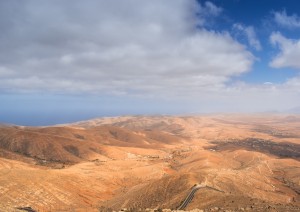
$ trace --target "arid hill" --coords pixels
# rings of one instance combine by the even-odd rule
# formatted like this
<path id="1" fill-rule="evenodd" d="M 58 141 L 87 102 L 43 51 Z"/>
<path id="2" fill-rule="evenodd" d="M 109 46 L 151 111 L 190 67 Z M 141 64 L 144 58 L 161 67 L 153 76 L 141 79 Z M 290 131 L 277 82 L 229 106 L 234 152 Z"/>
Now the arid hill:
<path id="1" fill-rule="evenodd" d="M 18 211 L 17 207 L 28 207 L 40 211 L 96 211 L 110 208 L 117 210 L 124 208 L 165 208 L 176 209 L 185 199 L 195 184 L 200 186 L 184 209 L 226 210 L 279 211 L 300 211 L 300 115 L 247 115 L 229 114 L 223 115 L 189 116 L 178 117 L 168 116 L 135 116 L 103 118 L 62 125 L 43 127 L 31 127 L 0 125 L 0 211 Z"/>
<path id="2" fill-rule="evenodd" d="M 98 126 L 87 129 L 83 129 L 67 127 L 47 127 L 37 128 L 12 126 L 14 127 L 4 127 L 0 128 L 0 153 L 2 157 L 10 159 L 15 159 L 23 161 L 30 161 L 30 159 L 40 163 L 45 163 L 49 164 L 54 163 L 59 163 L 68 165 L 95 159 L 101 159 L 110 158 L 110 154 L 105 150 L 114 147 L 127 147 L 152 148 L 157 149 L 162 148 L 166 145 L 174 143 L 180 143 L 180 138 L 160 131 L 133 131 L 118 127 L 105 125 L 106 126 Z"/>

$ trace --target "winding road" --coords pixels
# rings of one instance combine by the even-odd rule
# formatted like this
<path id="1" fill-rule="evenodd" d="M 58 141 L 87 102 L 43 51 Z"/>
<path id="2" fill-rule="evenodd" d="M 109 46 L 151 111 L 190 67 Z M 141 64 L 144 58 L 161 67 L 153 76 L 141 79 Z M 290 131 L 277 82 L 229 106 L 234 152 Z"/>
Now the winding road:
<path id="1" fill-rule="evenodd" d="M 207 188 L 215 190 L 220 192 L 224 192 L 222 191 L 221 191 L 215 188 L 208 186 L 200 184 L 195 184 L 191 189 L 190 193 L 189 193 L 185 199 L 177 209 L 178 210 L 182 210 L 187 207 L 187 206 L 192 200 L 194 196 L 195 192 L 201 188 Z"/>

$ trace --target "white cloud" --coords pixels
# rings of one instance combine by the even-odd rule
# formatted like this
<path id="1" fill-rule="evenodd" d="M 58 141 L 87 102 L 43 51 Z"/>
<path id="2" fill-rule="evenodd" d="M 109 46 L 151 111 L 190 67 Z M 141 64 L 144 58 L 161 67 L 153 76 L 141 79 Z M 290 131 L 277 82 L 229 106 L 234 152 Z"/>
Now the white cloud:
<path id="1" fill-rule="evenodd" d="M 290 88 L 299 93 L 300 93 L 300 76 L 296 76 L 298 77 L 294 77 L 288 80 L 285 84 L 286 87 Z"/>
<path id="2" fill-rule="evenodd" d="M 280 51 L 277 56 L 274 57 L 270 63 L 270 66 L 276 68 L 289 67 L 293 68 L 300 69 L 300 59 L 299 61 L 300 55 L 300 39 L 298 40 L 289 39 L 285 37 L 279 32 L 273 32 L 270 37 L 270 40 L 272 44 L 278 46 Z"/>
<path id="3" fill-rule="evenodd" d="M 268 86 L 269 85 L 273 85 L 275 83 L 269 82 L 264 82 L 263 84 Z"/>
<path id="4" fill-rule="evenodd" d="M 19 4 L 15 4 L 1 1 L 0 12 L 6 20 L 0 21 L 0 26 L 5 36 L 0 36 L 0 44 L 4 47 L 0 51 L 0 61 L 6 68 L 15 72 L 8 78 L 0 79 L 0 89 L 18 92 L 26 90 L 31 91 L 47 91 L 105 93 L 138 93 L 149 95 L 168 93 L 178 94 L 188 90 L 195 92 L 217 89 L 224 86 L 228 79 L 248 71 L 253 63 L 253 56 L 244 46 L 236 41 L 226 32 L 219 33 L 197 28 L 200 24 L 205 25 L 206 17 L 219 15 L 222 9 L 210 2 L 200 5 L 195 1 L 178 0 L 170 1 L 155 0 L 151 1 L 130 0 L 126 1 L 118 0 L 107 1 L 103 0 L 84 1 L 74 0 L 71 5 L 67 0 L 53 1 L 36 1 L 30 0 Z"/>
<path id="5" fill-rule="evenodd" d="M 245 83 L 243 82 L 234 84 L 223 91 L 223 98 L 229 99 L 232 103 L 229 102 L 226 104 L 236 106 L 237 112 L 252 111 L 252 112 L 263 111 L 284 111 L 293 107 L 300 105 L 300 86 L 293 86 L 288 82 L 282 83 L 274 83 L 252 84 Z"/>
<path id="6" fill-rule="evenodd" d="M 2 78 L 14 76 L 16 73 L 14 73 L 14 71 L 7 68 L 8 67 L 0 66 L 0 77 Z"/>
<path id="7" fill-rule="evenodd" d="M 287 15 L 287 14 L 285 10 L 281 11 L 283 12 L 274 12 L 274 18 L 275 22 L 281 26 L 289 28 L 296 28 L 300 27 L 300 18 L 297 14 L 289 15 L 291 16 Z"/>
<path id="8" fill-rule="evenodd" d="M 300 105 L 299 78 L 295 77 L 282 84 L 266 83 L 259 85 L 251 85 L 244 83 L 232 83 L 231 78 L 250 71 L 254 58 L 245 46 L 230 36 L 229 32 L 216 32 L 205 29 L 213 18 L 221 14 L 222 9 L 210 2 L 200 4 L 192 0 L 174 0 L 170 1 L 154 0 L 149 1 L 135 0 L 91 0 L 87 1 L 75 0 L 71 3 L 67 0 L 38 1 L 32 0 L 23 1 L 12 0 L 8 1 L 0 1 L 0 47 L 0 91 L 8 91 L 17 93 L 26 92 L 58 93 L 67 95 L 71 93 L 97 94 L 111 94 L 110 97 L 124 95 L 124 99 L 144 96 L 155 101 L 154 105 L 160 107 L 160 99 L 164 102 L 168 98 L 175 102 L 170 106 L 186 108 L 193 107 L 191 111 L 229 111 L 233 112 L 278 109 Z M 273 33 L 271 37 L 273 44 L 279 46 L 280 52 L 270 64 L 274 67 L 290 66 L 299 68 L 299 41 L 287 39 L 279 33 Z M 247 38 L 249 45 L 258 50 L 262 48 L 252 26 L 238 24 L 234 27 Z M 131 107 L 130 100 L 126 103 Z"/>
<path id="9" fill-rule="evenodd" d="M 205 6 L 204 10 L 205 10 L 210 14 L 216 16 L 217 16 L 224 10 L 220 7 L 217 7 L 216 5 L 211 2 L 207 1 L 206 3 L 205 1 Z"/>
<path id="10" fill-rule="evenodd" d="M 296 106 L 300 105 L 300 87 L 289 83 L 277 84 L 279 83 L 255 84 L 250 84 L 243 82 L 237 82 L 228 86 L 224 86 L 214 90 L 206 91 L 207 92 L 201 91 L 197 93 L 198 98 L 192 99 L 188 97 L 182 97 L 178 103 L 178 105 L 189 103 L 185 108 L 193 107 L 189 111 L 204 112 L 256 112 L 279 111 L 285 111 Z"/>
<path id="11" fill-rule="evenodd" d="M 239 31 L 243 33 L 246 37 L 248 41 L 248 44 L 252 47 L 258 51 L 262 49 L 260 42 L 257 37 L 253 26 L 245 26 L 241 24 L 237 23 L 238 24 L 234 24 L 233 27 L 234 29 Z"/>

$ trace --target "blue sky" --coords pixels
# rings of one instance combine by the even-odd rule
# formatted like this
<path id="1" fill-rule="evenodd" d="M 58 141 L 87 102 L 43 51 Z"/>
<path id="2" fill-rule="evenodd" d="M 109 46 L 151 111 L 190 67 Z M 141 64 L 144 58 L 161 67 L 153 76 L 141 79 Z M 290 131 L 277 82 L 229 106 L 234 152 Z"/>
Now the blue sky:
<path id="1" fill-rule="evenodd" d="M 132 0 L 97 0 L 85 1 L 51 0 L 38 1 L 34 0 L 22 1 L 0 1 L 0 122 L 24 125 L 45 125 L 68 122 L 96 117 L 134 114 L 185 114 L 227 112 L 248 112 L 287 111 L 300 106 L 300 4 L 295 0 L 265 0 L 261 1 L 241 0 L 213 0 L 209 1 L 183 0 L 150 1 Z"/>
<path id="2" fill-rule="evenodd" d="M 260 59 L 254 63 L 251 71 L 241 76 L 240 79 L 250 83 L 262 83 L 268 81 L 276 83 L 283 83 L 286 79 L 297 75 L 298 71 L 292 68 L 288 68 L 274 69 L 269 66 L 268 62 L 278 53 L 277 49 L 272 46 L 269 39 L 271 32 L 279 31 L 289 38 L 295 39 L 299 39 L 300 31 L 300 27 L 290 27 L 278 24 L 274 19 L 275 13 L 285 13 L 290 17 L 294 15 L 298 16 L 297 12 L 300 12 L 300 3 L 296 0 L 283 1 L 279 0 L 262 0 L 264 1 L 238 0 L 216 0 L 214 1 L 210 1 L 224 9 L 223 14 L 217 22 L 213 29 L 218 30 L 228 30 L 237 22 L 246 25 L 254 27 L 256 35 L 262 46 L 262 51 L 254 51 L 250 48 L 254 55 Z M 248 46 L 246 38 L 240 35 L 236 35 L 236 39 Z M 234 37 L 235 32 L 232 32 Z"/>

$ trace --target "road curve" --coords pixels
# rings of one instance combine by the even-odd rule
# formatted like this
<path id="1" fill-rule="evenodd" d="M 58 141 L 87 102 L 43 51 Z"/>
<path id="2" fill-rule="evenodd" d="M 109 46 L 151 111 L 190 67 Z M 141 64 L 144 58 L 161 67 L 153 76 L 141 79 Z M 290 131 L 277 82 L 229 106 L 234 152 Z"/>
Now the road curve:
<path id="1" fill-rule="evenodd" d="M 201 188 L 202 188 L 206 186 L 202 185 L 197 184 L 193 186 L 190 192 L 182 203 L 177 209 L 180 210 L 184 209 L 191 201 L 193 198 L 196 191 Z"/>
<path id="2" fill-rule="evenodd" d="M 215 190 L 220 192 L 224 192 L 222 191 L 221 191 L 212 187 L 204 185 L 199 184 L 195 184 L 191 189 L 190 193 L 189 193 L 185 199 L 177 209 L 178 210 L 183 210 L 192 200 L 194 196 L 195 192 L 201 188 L 207 188 Z"/>

